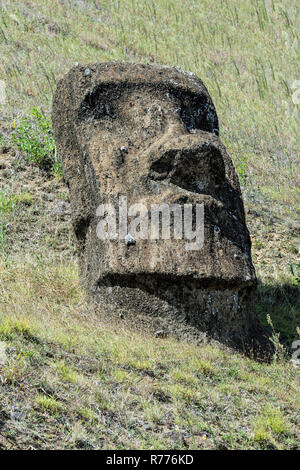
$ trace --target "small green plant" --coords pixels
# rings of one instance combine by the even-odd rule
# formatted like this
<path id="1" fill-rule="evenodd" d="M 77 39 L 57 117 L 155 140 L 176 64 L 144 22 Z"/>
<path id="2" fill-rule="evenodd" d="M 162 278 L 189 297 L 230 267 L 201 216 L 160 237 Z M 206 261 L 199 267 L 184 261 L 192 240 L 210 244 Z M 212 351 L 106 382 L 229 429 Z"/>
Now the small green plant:
<path id="1" fill-rule="evenodd" d="M 196 358 L 194 363 L 197 371 L 197 375 L 198 377 L 200 373 L 201 374 L 205 376 L 212 376 L 216 374 L 216 372 L 215 368 L 211 363 L 210 361 L 204 359 L 200 359 Z"/>
<path id="2" fill-rule="evenodd" d="M 52 169 L 53 173 L 57 176 L 56 177 L 60 179 L 63 178 L 63 174 L 62 165 L 60 161 L 58 160 L 53 164 Z"/>
<path id="3" fill-rule="evenodd" d="M 13 210 L 16 204 L 16 196 L 14 195 L 7 195 L 5 191 L 1 191 L 0 194 L 0 214 L 9 213 Z"/>
<path id="4" fill-rule="evenodd" d="M 272 440 L 273 435 L 277 436 L 277 437 L 284 433 L 288 433 L 288 426 L 284 416 L 281 410 L 271 405 L 264 406 L 260 415 L 255 423 L 254 436 L 255 441 L 268 441 Z"/>
<path id="5" fill-rule="evenodd" d="M 4 135 L 0 133 L 0 150 L 2 150 L 4 148 L 9 147 L 9 143 L 8 139 Z"/>
<path id="6" fill-rule="evenodd" d="M 267 316 L 267 322 L 271 328 L 272 330 L 272 337 L 271 335 L 270 340 L 273 344 L 274 348 L 274 361 L 281 361 L 285 360 L 287 355 L 286 350 L 284 346 L 280 341 L 280 333 L 276 333 L 273 324 L 272 320 L 269 314 Z"/>
<path id="7" fill-rule="evenodd" d="M 292 275 L 294 279 L 295 285 L 299 285 L 300 283 L 300 263 L 293 263 L 291 264 L 290 265 L 290 270 Z"/>
<path id="8" fill-rule="evenodd" d="M 5 213 L 11 213 L 15 208 L 17 204 L 31 205 L 33 198 L 32 194 L 31 194 L 27 192 L 23 192 L 19 194 L 9 194 L 5 191 L 1 191 L 0 194 L 0 214 L 2 215 Z"/>
<path id="9" fill-rule="evenodd" d="M 244 157 L 243 155 L 241 163 L 237 166 L 237 169 L 240 181 L 242 185 L 245 185 L 247 181 L 248 176 L 247 171 L 247 163 L 245 155 Z"/>
<path id="10" fill-rule="evenodd" d="M 33 106 L 29 117 L 23 118 L 11 137 L 11 141 L 23 152 L 24 152 L 29 162 L 44 170 L 52 172 L 59 175 L 61 172 L 61 163 L 56 159 L 55 143 L 51 126 L 51 123 L 37 107 Z"/>
<path id="11" fill-rule="evenodd" d="M 7 228 L 6 215 L 12 213 L 16 207 L 18 205 L 22 204 L 27 206 L 31 205 L 33 198 L 31 194 L 27 192 L 23 192 L 19 194 L 9 194 L 5 188 L 4 190 L 0 191 L 0 251 L 3 257 L 5 256 L 6 250 L 5 252 L 6 247 L 7 237 Z"/>
<path id="12" fill-rule="evenodd" d="M 60 361 L 55 364 L 54 363 L 54 368 L 58 371 L 65 381 L 70 382 L 75 384 L 77 382 L 78 378 L 77 373 L 69 367 L 62 361 Z"/>
<path id="13" fill-rule="evenodd" d="M 5 218 L 5 212 L 10 211 L 11 209 L 11 201 L 8 202 L 5 196 L 4 191 L 1 191 L 0 194 L 0 248 L 2 256 L 6 255 L 5 254 L 6 240 L 6 230 L 7 230 Z"/>
<path id="14" fill-rule="evenodd" d="M 51 413 L 55 413 L 59 412 L 62 408 L 62 404 L 57 401 L 55 397 L 48 397 L 41 394 L 39 394 L 36 398 L 36 402 L 39 406 L 42 409 Z"/>
<path id="15" fill-rule="evenodd" d="M 4 213 L 11 209 L 11 204 L 8 203 L 5 196 L 4 191 L 1 191 L 0 194 L 0 247 L 2 256 L 6 255 L 5 254 L 6 240 L 6 224 L 4 216 Z"/>
<path id="16" fill-rule="evenodd" d="M 17 358 L 8 360 L 8 363 L 3 366 L 2 367 L 2 371 L 5 384 L 6 383 L 10 384 L 14 386 L 21 378 L 26 369 L 26 362 L 23 354 L 20 352 L 17 357 Z"/>
<path id="17" fill-rule="evenodd" d="M 6 225 L 4 221 L 5 220 L 0 220 L 0 247 L 1 253 L 4 257 L 5 252 L 6 242 Z"/>
<path id="18" fill-rule="evenodd" d="M 35 340 L 35 335 L 33 330 L 27 322 L 21 319 L 5 319 L 0 322 L 0 340 L 12 340 L 16 336 L 20 336 L 28 340 Z"/>

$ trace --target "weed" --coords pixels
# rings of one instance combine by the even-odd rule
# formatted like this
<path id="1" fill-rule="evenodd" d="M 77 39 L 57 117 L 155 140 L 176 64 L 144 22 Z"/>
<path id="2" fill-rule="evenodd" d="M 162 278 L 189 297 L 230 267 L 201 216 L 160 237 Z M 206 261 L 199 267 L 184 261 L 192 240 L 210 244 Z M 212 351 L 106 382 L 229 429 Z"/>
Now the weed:
<path id="1" fill-rule="evenodd" d="M 196 369 L 196 373 L 197 375 L 202 374 L 205 376 L 212 376 L 216 374 L 216 370 L 214 366 L 212 365 L 210 361 L 203 359 L 198 359 L 198 358 L 194 360 L 194 362 Z"/>
<path id="2" fill-rule="evenodd" d="M 0 214 L 3 215 L 6 213 L 12 212 L 15 207 L 17 199 L 16 195 L 8 195 L 3 189 L 0 193 Z"/>
<path id="3" fill-rule="evenodd" d="M 290 270 L 293 277 L 296 285 L 300 285 L 300 263 L 291 263 L 290 266 Z M 298 255 L 298 251 L 297 249 L 297 253 Z"/>
<path id="4" fill-rule="evenodd" d="M 19 194 L 9 194 L 5 191 L 3 189 L 0 193 L 0 214 L 10 213 L 15 209 L 17 205 L 23 204 L 28 206 L 32 204 L 33 198 L 34 200 L 33 195 L 27 192 L 23 192 Z"/>
<path id="5" fill-rule="evenodd" d="M 280 435 L 289 431 L 289 427 L 280 409 L 275 407 L 271 405 L 267 405 L 263 407 L 261 414 L 254 423 L 254 440 L 259 441 L 272 441 L 273 435 Z"/>
<path id="6" fill-rule="evenodd" d="M 0 248 L 2 256 L 5 257 L 6 247 L 6 225 L 4 220 L 3 217 L 1 221 L 0 219 Z"/>
<path id="7" fill-rule="evenodd" d="M 237 166 L 237 171 L 242 185 L 245 186 L 248 177 L 247 168 L 247 163 L 245 155 L 244 157 L 243 155 L 242 160 Z"/>
<path id="8" fill-rule="evenodd" d="M 78 374 L 64 363 L 65 362 L 60 361 L 54 364 L 54 368 L 60 373 L 62 377 L 66 382 L 77 383 L 78 381 Z"/>
<path id="9" fill-rule="evenodd" d="M 61 171 L 61 166 L 60 161 L 56 160 L 55 143 L 50 122 L 37 107 L 33 106 L 29 117 L 22 119 L 11 136 L 11 141 L 23 152 L 24 152 L 27 159 L 31 164 L 35 165 L 44 170 L 53 172 L 56 174 L 60 175 Z"/>
<path id="10" fill-rule="evenodd" d="M 63 177 L 63 172 L 62 165 L 61 161 L 58 160 L 54 162 L 52 167 L 52 171 L 56 176 L 58 179 L 62 179 Z"/>
<path id="11" fill-rule="evenodd" d="M 9 139 L 5 136 L 0 133 L 0 150 L 4 152 L 5 150 L 6 152 L 9 147 Z"/>
<path id="12" fill-rule="evenodd" d="M 273 323 L 271 319 L 270 315 L 267 315 L 267 321 L 272 330 L 272 334 L 270 338 L 271 342 L 273 343 L 274 349 L 274 361 L 283 361 L 285 360 L 287 356 L 287 352 L 284 346 L 280 341 L 280 332 L 276 333 L 274 329 Z"/>
<path id="13" fill-rule="evenodd" d="M 17 336 L 21 336 L 28 340 L 35 339 L 35 335 L 33 330 L 28 322 L 21 319 L 14 319 L 4 318 L 0 323 L 0 338 L 4 340 L 10 340 Z"/>
<path id="14" fill-rule="evenodd" d="M 36 402 L 39 407 L 43 410 L 47 411 L 51 413 L 56 413 L 62 410 L 62 404 L 58 402 L 56 398 L 54 397 L 50 397 L 40 394 L 36 397 Z"/>
<path id="15" fill-rule="evenodd" d="M 19 383 L 26 369 L 26 362 L 23 354 L 20 352 L 15 359 L 10 359 L 7 364 L 4 364 L 1 369 L 2 369 L 3 379 L 4 377 L 4 383 L 7 383 L 13 386 L 14 386 Z"/>

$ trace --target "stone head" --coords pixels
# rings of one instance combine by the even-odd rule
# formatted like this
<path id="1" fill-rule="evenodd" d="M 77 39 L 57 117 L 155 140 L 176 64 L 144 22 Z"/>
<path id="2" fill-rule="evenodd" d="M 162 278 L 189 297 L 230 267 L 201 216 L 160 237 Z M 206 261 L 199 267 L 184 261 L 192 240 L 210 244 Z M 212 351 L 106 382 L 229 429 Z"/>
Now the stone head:
<path id="1" fill-rule="evenodd" d="M 120 63 L 101 63 L 84 66 L 77 65 L 59 82 L 53 104 L 53 125 L 58 152 L 62 159 L 65 178 L 70 190 L 74 229 L 79 253 L 82 278 L 89 294 L 114 292 L 114 302 L 121 305 L 125 293 L 137 310 L 147 310 L 138 291 L 157 296 L 187 316 L 201 316 L 201 310 L 209 311 L 210 320 L 212 315 L 219 315 L 221 293 L 228 291 L 226 309 L 243 310 L 241 292 L 252 292 L 256 282 L 255 272 L 251 260 L 250 239 L 246 224 L 239 182 L 230 157 L 220 139 L 217 113 L 208 92 L 201 80 L 191 73 L 168 67 Z M 191 209 L 193 234 L 199 228 L 201 236 L 196 245 L 185 239 L 184 208 Z M 112 212 L 110 236 L 99 236 L 109 208 Z M 215 307 L 208 307 L 204 292 L 218 292 Z M 157 215 L 161 225 L 157 231 L 152 232 L 151 224 Z M 182 220 L 182 232 L 175 227 L 177 221 Z M 197 214 L 202 217 L 201 226 L 197 226 Z M 200 328 L 210 323 L 199 319 Z M 165 216 L 170 229 L 163 226 Z M 180 298 L 185 300 L 180 311 Z M 175 217 L 175 208 L 180 208 Z"/>

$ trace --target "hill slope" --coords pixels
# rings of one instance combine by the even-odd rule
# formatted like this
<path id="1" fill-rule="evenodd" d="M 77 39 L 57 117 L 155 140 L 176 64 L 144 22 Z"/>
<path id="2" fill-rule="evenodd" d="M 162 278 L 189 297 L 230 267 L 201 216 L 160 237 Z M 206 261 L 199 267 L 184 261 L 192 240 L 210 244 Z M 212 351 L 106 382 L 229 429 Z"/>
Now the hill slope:
<path id="1" fill-rule="evenodd" d="M 48 117 L 55 82 L 75 62 L 114 60 L 167 63 L 193 71 L 203 79 L 216 105 L 220 120 L 221 138 L 231 152 L 243 188 L 248 226 L 252 237 L 254 263 L 259 279 L 257 310 L 264 324 L 268 313 L 288 350 L 297 337 L 296 328 L 300 322 L 299 277 L 299 189 L 296 139 L 299 113 L 293 86 L 298 78 L 296 64 L 298 46 L 296 4 L 292 1 L 220 1 L 211 9 L 211 2 L 161 0 L 85 2 L 70 0 L 9 2 L 1 0 L 0 37 L 0 78 L 6 82 L 7 101 L 0 109 L 0 448 L 172 448 L 295 448 L 299 439 L 299 372 L 277 344 L 277 356 L 272 364 L 261 364 L 214 344 L 207 344 L 200 348 L 171 340 L 148 337 L 103 324 L 87 306 L 78 282 L 76 255 L 69 222 L 68 194 L 58 171 L 48 173 L 38 167 L 33 155 L 32 138 L 38 122 L 31 112 L 32 105 L 38 106 Z M 27 136 L 22 118 L 29 116 L 31 129 Z"/>

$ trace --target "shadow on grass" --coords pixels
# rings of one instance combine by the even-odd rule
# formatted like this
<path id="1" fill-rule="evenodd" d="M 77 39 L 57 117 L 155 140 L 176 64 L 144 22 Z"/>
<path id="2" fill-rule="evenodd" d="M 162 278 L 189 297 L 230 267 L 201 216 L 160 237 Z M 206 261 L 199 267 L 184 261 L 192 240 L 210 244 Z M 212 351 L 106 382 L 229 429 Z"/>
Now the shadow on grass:
<path id="1" fill-rule="evenodd" d="M 280 334 L 280 342 L 289 348 L 294 340 L 299 339 L 296 328 L 300 326 L 300 283 L 290 284 L 269 284 L 259 283 L 258 285 L 256 297 L 256 311 L 263 326 L 272 334 L 271 328 L 267 321 L 267 315 L 270 315 L 274 328 L 275 332 Z"/>

